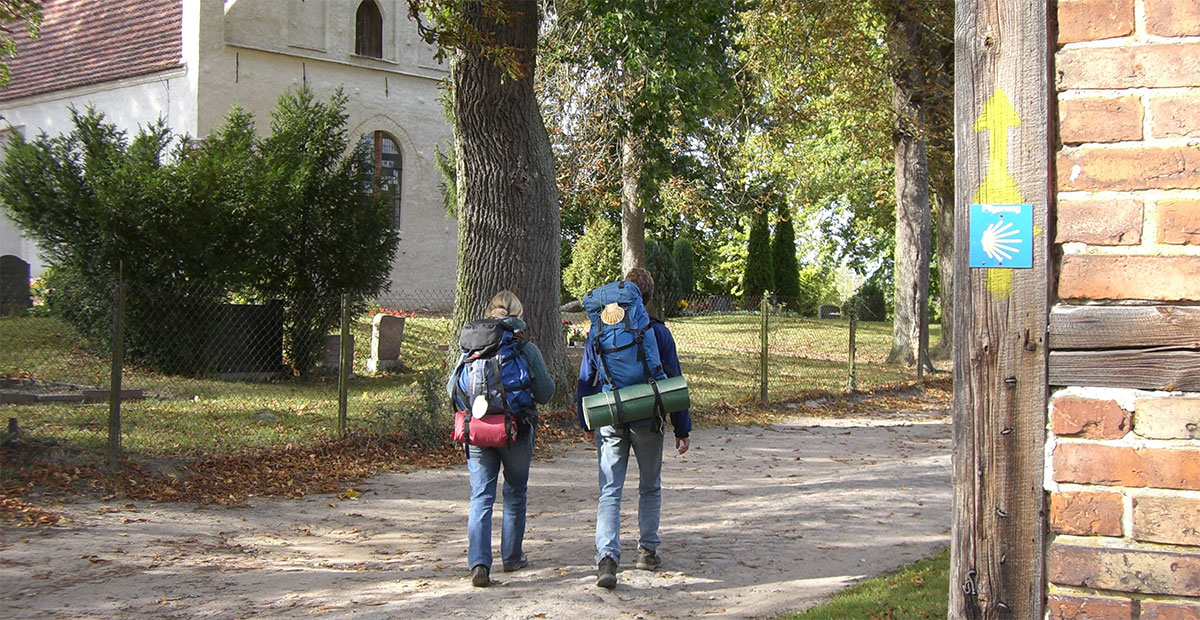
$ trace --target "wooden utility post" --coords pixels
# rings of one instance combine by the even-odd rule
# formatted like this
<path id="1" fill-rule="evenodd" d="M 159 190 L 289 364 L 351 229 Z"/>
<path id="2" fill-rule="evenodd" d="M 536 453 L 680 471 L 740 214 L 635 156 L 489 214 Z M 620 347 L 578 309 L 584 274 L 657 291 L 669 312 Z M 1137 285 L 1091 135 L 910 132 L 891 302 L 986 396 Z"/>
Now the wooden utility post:
<path id="1" fill-rule="evenodd" d="M 956 130 L 955 304 L 954 381 L 954 514 L 949 617 L 956 618 L 1041 618 L 1044 614 L 1044 504 L 1043 479 L 1047 384 L 1046 328 L 1050 294 L 1052 180 L 1053 96 L 1050 3 L 1003 0 L 961 0 L 957 3 L 955 36 Z M 1032 269 L 971 267 L 971 204 L 1031 204 L 1033 222 L 1021 235 L 1031 235 Z"/>

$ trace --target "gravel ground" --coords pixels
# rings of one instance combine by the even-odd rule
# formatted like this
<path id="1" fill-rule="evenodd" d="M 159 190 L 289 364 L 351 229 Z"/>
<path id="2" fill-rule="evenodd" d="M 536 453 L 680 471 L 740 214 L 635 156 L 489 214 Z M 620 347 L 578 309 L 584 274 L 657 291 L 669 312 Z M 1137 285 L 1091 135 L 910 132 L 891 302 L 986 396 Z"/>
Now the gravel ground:
<path id="1" fill-rule="evenodd" d="M 816 604 L 852 582 L 894 569 L 948 546 L 951 514 L 950 427 L 944 411 L 890 415 L 891 421 L 796 418 L 766 427 L 702 429 L 694 433 L 690 453 L 677 457 L 671 444 L 664 463 L 663 568 L 656 574 L 632 568 L 636 538 L 636 465 L 630 465 L 622 530 L 626 551 L 615 591 L 594 587 L 593 542 L 596 491 L 595 450 L 583 442 L 556 444 L 553 459 L 533 463 L 526 544 L 530 567 L 515 573 L 501 573 L 498 559 L 492 588 L 470 587 L 466 559 L 467 468 L 383 474 L 365 481 L 339 495 L 310 496 L 300 500 L 252 498 L 247 507 L 229 508 L 176 503 L 77 500 L 56 509 L 67 518 L 56 528 L 0 528 L 0 617 L 7 618 L 684 618 L 691 617 L 768 618 Z M 497 559 L 500 503 L 495 512 Z"/>

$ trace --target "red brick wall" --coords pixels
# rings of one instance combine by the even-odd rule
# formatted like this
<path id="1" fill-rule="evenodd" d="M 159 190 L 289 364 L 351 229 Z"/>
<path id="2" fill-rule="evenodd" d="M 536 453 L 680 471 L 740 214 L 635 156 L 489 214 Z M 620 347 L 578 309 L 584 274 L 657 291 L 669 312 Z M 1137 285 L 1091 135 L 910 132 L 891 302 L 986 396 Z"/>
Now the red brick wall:
<path id="1" fill-rule="evenodd" d="M 1062 303 L 1137 303 L 1200 304 L 1200 0 L 1059 0 L 1056 66 L 1060 146 L 1057 161 L 1056 241 L 1061 257 L 1057 290 Z M 1052 393 L 1049 413 L 1047 475 L 1050 539 L 1046 564 L 1049 618 L 1200 619 L 1200 394 L 1075 387 Z"/>

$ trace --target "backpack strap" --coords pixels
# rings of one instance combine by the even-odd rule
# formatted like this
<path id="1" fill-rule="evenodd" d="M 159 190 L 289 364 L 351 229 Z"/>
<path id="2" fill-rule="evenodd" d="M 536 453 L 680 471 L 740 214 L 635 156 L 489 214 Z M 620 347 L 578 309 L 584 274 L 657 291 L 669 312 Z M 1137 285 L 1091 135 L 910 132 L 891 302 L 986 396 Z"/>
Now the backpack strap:
<path id="1" fill-rule="evenodd" d="M 465 408 L 469 406 L 467 402 L 467 394 L 459 385 L 459 374 L 466 365 L 466 353 L 461 353 L 459 359 L 454 368 L 452 374 L 455 378 L 454 383 L 455 384 L 454 393 L 449 404 L 453 412 L 457 411 L 455 400 L 462 402 Z"/>
<path id="2" fill-rule="evenodd" d="M 508 432 L 508 427 L 509 423 L 514 421 L 515 417 L 508 399 L 509 388 L 505 386 L 501 370 L 504 359 L 502 354 L 498 352 L 495 356 L 491 358 L 490 362 L 492 363 L 494 371 L 493 375 L 498 383 L 502 402 L 506 443 L 506 447 L 511 447 L 511 436 Z M 511 389 L 515 391 L 523 388 L 519 386 Z"/>
<path id="3" fill-rule="evenodd" d="M 624 409 L 620 398 L 618 389 L 613 389 L 610 393 L 612 394 L 615 408 L 616 410 L 616 420 L 618 425 L 625 425 L 625 420 Z"/>
<path id="4" fill-rule="evenodd" d="M 659 430 L 665 433 L 665 420 L 667 415 L 656 380 L 649 366 L 645 350 L 644 341 L 646 332 L 650 332 L 650 337 L 656 337 L 653 331 L 653 319 L 645 329 L 636 332 L 635 341 L 638 346 L 638 359 L 642 363 L 644 374 L 646 381 L 654 391 Z"/>
<path id="5" fill-rule="evenodd" d="M 665 433 L 667 412 L 666 412 L 656 380 L 651 377 L 648 383 L 653 389 L 655 397 L 655 408 L 657 412 L 656 418 L 656 432 Z"/>
<path id="6" fill-rule="evenodd" d="M 464 425 L 463 423 L 464 433 L 463 441 L 464 449 L 464 453 L 466 460 L 469 460 L 470 436 L 470 422 L 473 417 L 470 411 L 466 411 L 464 417 Z"/>
<path id="7" fill-rule="evenodd" d="M 644 342 L 646 329 L 633 331 L 635 332 L 634 341 L 638 347 L 637 358 L 642 366 L 644 376 L 647 382 L 653 382 L 654 378 L 651 370 L 649 366 L 645 350 Z"/>
<path id="8" fill-rule="evenodd" d="M 612 374 L 605 358 L 605 352 L 612 352 L 625 349 L 633 344 L 620 347 L 616 349 L 609 350 L 602 347 L 600 343 L 601 338 L 598 330 L 593 341 L 594 349 L 603 371 L 602 373 L 604 382 L 614 390 L 616 389 Z M 600 375 L 595 378 L 599 379 Z"/>

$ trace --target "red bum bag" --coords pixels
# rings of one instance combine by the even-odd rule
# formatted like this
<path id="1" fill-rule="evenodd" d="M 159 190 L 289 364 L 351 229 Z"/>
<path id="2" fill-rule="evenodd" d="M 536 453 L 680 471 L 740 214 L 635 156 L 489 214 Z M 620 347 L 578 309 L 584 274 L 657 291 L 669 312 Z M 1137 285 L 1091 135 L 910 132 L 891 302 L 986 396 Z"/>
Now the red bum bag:
<path id="1" fill-rule="evenodd" d="M 517 439 L 517 424 L 514 418 L 503 413 L 486 414 L 481 418 L 473 418 L 467 411 L 456 411 L 452 439 L 458 443 L 464 443 L 468 427 L 470 436 L 466 443 L 477 446 L 486 447 L 506 447 Z"/>

